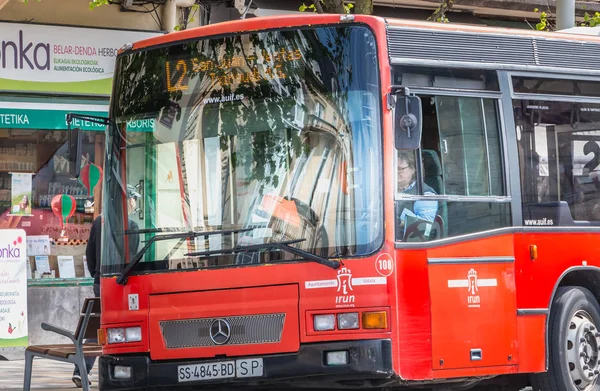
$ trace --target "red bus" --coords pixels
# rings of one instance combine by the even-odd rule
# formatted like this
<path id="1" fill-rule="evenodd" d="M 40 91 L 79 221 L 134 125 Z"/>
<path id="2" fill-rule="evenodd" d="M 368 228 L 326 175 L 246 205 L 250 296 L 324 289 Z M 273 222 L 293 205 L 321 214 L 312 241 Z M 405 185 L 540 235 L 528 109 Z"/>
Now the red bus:
<path id="1" fill-rule="evenodd" d="M 183 31 L 127 45 L 118 55 L 108 126 L 103 192 L 101 357 L 98 364 L 101 390 L 150 389 L 154 387 L 269 387 L 376 388 L 397 387 L 463 389 L 491 384 L 511 391 L 531 384 L 535 390 L 598 390 L 600 328 L 600 185 L 598 178 L 600 160 L 600 38 L 591 36 L 416 22 L 355 15 L 306 15 L 240 20 Z M 127 186 L 136 186 L 141 196 L 133 213 L 127 199 Z"/>

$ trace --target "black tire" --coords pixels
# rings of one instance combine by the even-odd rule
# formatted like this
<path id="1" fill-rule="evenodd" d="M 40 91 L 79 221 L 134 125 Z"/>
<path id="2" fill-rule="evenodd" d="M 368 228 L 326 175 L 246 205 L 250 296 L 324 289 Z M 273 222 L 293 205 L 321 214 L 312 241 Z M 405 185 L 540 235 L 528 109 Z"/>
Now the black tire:
<path id="1" fill-rule="evenodd" d="M 533 391 L 579 391 L 583 389 L 575 385 L 573 378 L 576 374 L 576 368 L 572 374 L 568 356 L 574 354 L 570 349 L 579 349 L 568 343 L 570 328 L 573 330 L 575 314 L 584 314 L 589 315 L 592 324 L 600 327 L 600 306 L 596 298 L 588 289 L 581 287 L 560 287 L 557 291 L 550 310 L 548 325 L 549 334 L 548 339 L 548 369 L 546 373 L 531 375 Z M 600 391 L 598 375 L 594 379 L 584 391 Z M 596 356 L 598 353 L 596 348 Z"/>

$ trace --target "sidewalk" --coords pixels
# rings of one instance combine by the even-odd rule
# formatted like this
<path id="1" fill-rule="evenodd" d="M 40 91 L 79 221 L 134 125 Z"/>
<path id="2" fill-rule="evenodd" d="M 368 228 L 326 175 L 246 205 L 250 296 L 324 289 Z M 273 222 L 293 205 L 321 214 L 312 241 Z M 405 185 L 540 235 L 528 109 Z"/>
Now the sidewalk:
<path id="1" fill-rule="evenodd" d="M 45 359 L 35 358 L 33 362 L 33 366 L 31 386 L 32 390 L 56 391 L 69 389 L 74 390 L 81 390 L 81 388 L 77 388 L 71 380 L 74 365 Z M 13 361 L 0 361 L 0 390 L 5 391 L 23 391 L 23 383 L 25 360 L 15 360 Z M 91 373 L 92 390 L 97 390 L 97 373 L 95 366 Z"/>

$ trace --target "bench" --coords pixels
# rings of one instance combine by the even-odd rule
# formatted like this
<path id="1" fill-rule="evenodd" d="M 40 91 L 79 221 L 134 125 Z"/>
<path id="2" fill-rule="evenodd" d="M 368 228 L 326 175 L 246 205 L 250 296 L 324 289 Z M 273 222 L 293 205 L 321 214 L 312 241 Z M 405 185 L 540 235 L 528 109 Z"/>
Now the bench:
<path id="1" fill-rule="evenodd" d="M 77 327 L 74 333 L 62 328 L 45 323 L 40 324 L 43 330 L 54 332 L 70 339 L 73 344 L 34 345 L 27 347 L 25 351 L 25 358 L 24 391 L 30 391 L 33 360 L 34 356 L 58 361 L 71 363 L 78 366 L 82 382 L 83 390 L 89 391 L 89 383 L 85 361 L 85 357 L 99 357 L 102 353 L 102 349 L 101 345 L 90 343 L 83 343 L 83 339 L 93 338 L 97 338 L 97 331 L 100 326 L 100 315 L 101 309 L 99 298 L 86 298 L 84 302 Z"/>

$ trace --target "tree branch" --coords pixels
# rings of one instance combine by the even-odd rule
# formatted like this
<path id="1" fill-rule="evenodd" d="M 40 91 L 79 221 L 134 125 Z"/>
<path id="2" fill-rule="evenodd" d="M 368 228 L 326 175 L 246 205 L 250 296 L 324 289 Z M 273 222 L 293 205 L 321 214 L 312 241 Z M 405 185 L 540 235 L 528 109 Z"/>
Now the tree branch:
<path id="1" fill-rule="evenodd" d="M 373 14 L 373 0 L 356 0 L 355 5 L 355 13 L 358 14 L 365 14 L 369 15 Z"/>
<path id="2" fill-rule="evenodd" d="M 322 0 L 323 2 L 324 7 L 323 8 L 325 13 L 332 13 L 345 14 L 345 11 L 343 5 L 343 1 L 341 0 Z"/>
<path id="3" fill-rule="evenodd" d="M 448 19 L 446 15 L 450 10 L 453 6 L 453 0 L 441 0 L 440 6 L 434 11 L 434 12 L 427 20 L 431 21 L 444 22 L 448 22 Z"/>
<path id="4" fill-rule="evenodd" d="M 313 4 L 315 5 L 317 12 L 321 14 L 324 13 L 323 8 L 321 4 L 321 0 L 313 0 Z"/>

